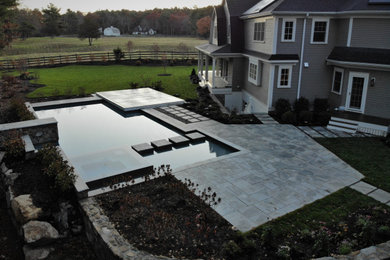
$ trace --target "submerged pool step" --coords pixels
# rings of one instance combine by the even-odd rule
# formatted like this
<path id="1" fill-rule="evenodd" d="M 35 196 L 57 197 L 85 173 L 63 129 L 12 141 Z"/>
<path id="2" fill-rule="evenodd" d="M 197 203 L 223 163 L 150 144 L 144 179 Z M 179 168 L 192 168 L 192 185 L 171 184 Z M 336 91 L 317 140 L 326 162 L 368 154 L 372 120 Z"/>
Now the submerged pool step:
<path id="1" fill-rule="evenodd" d="M 162 139 L 154 141 L 153 140 L 150 144 L 148 143 L 143 143 L 131 146 L 133 150 L 134 150 L 141 155 L 145 156 L 146 155 L 153 154 L 154 151 L 164 151 L 171 150 L 173 146 L 177 148 L 187 146 L 191 143 L 200 143 L 205 141 L 206 140 L 206 136 L 198 132 L 191 132 L 193 133 L 185 134 L 185 136 L 175 136 L 168 139 Z"/>
<path id="2" fill-rule="evenodd" d="M 193 142 L 202 142 L 206 140 L 206 136 L 198 132 L 195 132 L 191 133 L 184 135 Z"/>
<path id="3" fill-rule="evenodd" d="M 180 145 L 185 145 L 189 144 L 190 141 L 191 140 L 183 136 L 174 136 L 176 137 L 169 138 L 169 140 L 173 145 L 182 146 Z"/>
<path id="4" fill-rule="evenodd" d="M 134 150 L 140 154 L 151 153 L 153 152 L 154 148 L 153 146 L 147 143 L 141 143 L 143 144 L 133 145 L 132 147 Z"/>
<path id="5" fill-rule="evenodd" d="M 159 140 L 151 142 L 151 145 L 157 150 L 167 150 L 172 148 L 172 143 L 169 141 L 165 139 L 160 139 L 162 140 Z"/>

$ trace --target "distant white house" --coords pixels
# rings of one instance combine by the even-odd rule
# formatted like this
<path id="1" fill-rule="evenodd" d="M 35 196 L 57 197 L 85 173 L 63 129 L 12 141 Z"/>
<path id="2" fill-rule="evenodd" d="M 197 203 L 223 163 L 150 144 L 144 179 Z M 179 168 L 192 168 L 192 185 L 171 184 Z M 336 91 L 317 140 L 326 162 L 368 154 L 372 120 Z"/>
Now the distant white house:
<path id="1" fill-rule="evenodd" d="M 120 31 L 119 29 L 112 26 L 110 27 L 108 27 L 104 29 L 104 36 L 120 36 Z"/>
<path id="2" fill-rule="evenodd" d="M 143 29 L 139 24 L 137 27 L 136 26 L 132 33 L 134 35 L 153 35 L 157 34 L 157 31 L 151 28 L 144 27 Z"/>

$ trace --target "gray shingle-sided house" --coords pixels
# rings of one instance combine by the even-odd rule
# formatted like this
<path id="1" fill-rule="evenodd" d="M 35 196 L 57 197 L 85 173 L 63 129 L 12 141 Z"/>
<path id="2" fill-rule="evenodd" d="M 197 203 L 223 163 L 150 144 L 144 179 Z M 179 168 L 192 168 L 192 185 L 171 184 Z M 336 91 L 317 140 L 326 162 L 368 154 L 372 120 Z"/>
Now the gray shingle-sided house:
<path id="1" fill-rule="evenodd" d="M 352 131 L 358 130 L 384 135 L 388 132 L 390 123 L 390 0 L 232 0 L 224 0 L 221 5 L 213 9 L 209 43 L 196 47 L 199 52 L 199 61 L 198 68 L 201 84 L 208 87 L 211 93 L 217 95 L 228 110 L 236 110 L 242 113 L 251 113 L 268 112 L 273 110 L 276 101 L 280 98 L 288 99 L 292 102 L 302 96 L 312 102 L 317 98 L 328 98 L 331 110 L 345 111 L 334 116 L 330 124 L 341 125 Z"/>

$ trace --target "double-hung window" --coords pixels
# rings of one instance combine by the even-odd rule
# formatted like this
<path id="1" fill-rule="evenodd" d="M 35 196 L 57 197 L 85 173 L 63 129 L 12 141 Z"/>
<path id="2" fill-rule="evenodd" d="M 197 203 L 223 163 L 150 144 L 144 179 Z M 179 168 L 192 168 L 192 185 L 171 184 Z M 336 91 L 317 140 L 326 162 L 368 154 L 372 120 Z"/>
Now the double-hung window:
<path id="1" fill-rule="evenodd" d="M 295 19 L 285 19 L 283 20 L 282 33 L 282 38 L 281 36 L 282 42 L 294 42 L 295 40 L 296 21 Z"/>
<path id="2" fill-rule="evenodd" d="M 265 22 L 254 23 L 254 41 L 260 41 L 264 42 L 265 40 Z"/>
<path id="3" fill-rule="evenodd" d="M 333 81 L 332 88 L 332 92 L 340 95 L 342 90 L 343 74 L 344 70 L 339 68 L 335 68 L 334 70 Z"/>
<path id="4" fill-rule="evenodd" d="M 314 44 L 327 44 L 328 40 L 329 22 L 329 20 L 327 19 L 313 19 L 312 28 L 312 32 L 311 43 Z"/>
<path id="5" fill-rule="evenodd" d="M 281 65 L 279 66 L 278 75 L 278 88 L 291 88 L 292 69 L 292 65 Z"/>
<path id="6" fill-rule="evenodd" d="M 261 85 L 261 64 L 258 60 L 254 59 L 250 59 L 249 61 L 248 74 L 248 81 L 258 86 Z"/>

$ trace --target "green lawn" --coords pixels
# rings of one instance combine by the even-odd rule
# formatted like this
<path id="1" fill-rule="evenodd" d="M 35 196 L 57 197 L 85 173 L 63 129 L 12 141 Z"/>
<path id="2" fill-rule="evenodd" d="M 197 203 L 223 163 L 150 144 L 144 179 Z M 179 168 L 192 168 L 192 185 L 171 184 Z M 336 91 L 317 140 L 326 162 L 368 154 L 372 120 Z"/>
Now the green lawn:
<path id="1" fill-rule="evenodd" d="M 30 71 L 35 73 L 39 76 L 39 80 L 33 80 L 33 83 L 43 84 L 47 86 L 37 89 L 28 95 L 29 98 L 59 95 L 80 94 L 80 88 L 87 93 L 94 93 L 100 91 L 118 90 L 129 88 L 129 82 L 137 82 L 140 86 L 149 85 L 157 81 L 162 81 L 162 86 L 165 92 L 172 95 L 179 95 L 179 97 L 184 99 L 197 97 L 196 90 L 197 85 L 191 84 L 188 76 L 191 74 L 192 66 L 175 66 L 166 68 L 166 72 L 172 74 L 171 76 L 158 76 L 158 74 L 164 73 L 164 68 L 160 66 L 134 66 L 116 65 L 106 66 L 75 65 L 57 68 L 31 69 Z"/>
<path id="2" fill-rule="evenodd" d="M 331 139 L 322 138 L 315 140 L 334 153 L 339 157 L 363 174 L 366 178 L 363 180 L 377 187 L 390 192 L 390 148 L 384 144 L 384 142 L 379 138 L 339 138 Z"/>
<path id="3" fill-rule="evenodd" d="M 2 59 L 9 59 L 49 56 L 54 56 L 78 53 L 85 53 L 106 51 L 111 52 L 114 48 L 119 47 L 124 51 L 127 51 L 126 43 L 130 40 L 132 41 L 134 46 L 133 51 L 142 50 L 151 50 L 151 46 L 155 43 L 159 45 L 161 51 L 176 51 L 179 43 L 183 43 L 187 46 L 189 51 L 195 51 L 194 47 L 206 43 L 208 40 L 191 37 L 103 37 L 93 42 L 92 46 L 89 46 L 87 40 L 82 41 L 75 37 L 56 37 L 52 38 L 48 37 L 35 37 L 24 40 L 17 39 L 12 42 L 12 46 L 3 50 L 1 53 Z"/>

